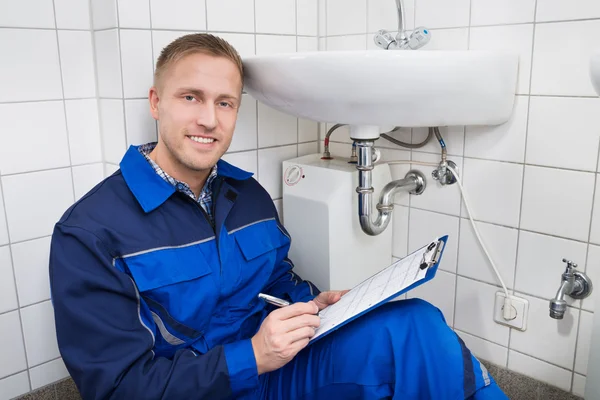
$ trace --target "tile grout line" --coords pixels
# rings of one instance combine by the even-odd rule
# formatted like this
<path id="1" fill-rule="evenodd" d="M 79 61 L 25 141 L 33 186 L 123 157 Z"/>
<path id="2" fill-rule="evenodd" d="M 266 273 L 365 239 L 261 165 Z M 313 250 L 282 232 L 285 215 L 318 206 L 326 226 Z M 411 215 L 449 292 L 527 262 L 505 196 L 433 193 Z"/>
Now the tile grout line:
<path id="1" fill-rule="evenodd" d="M 295 44 L 296 48 L 295 51 L 298 52 L 298 0 L 294 0 L 295 30 Z M 299 118 L 295 118 L 296 130 L 296 157 L 300 156 L 299 155 L 299 134 L 300 120 Z"/>
<path id="2" fill-rule="evenodd" d="M 599 21 L 600 17 L 596 17 L 594 18 L 587 18 L 560 20 L 544 21 L 538 21 L 520 22 L 482 25 L 473 25 L 474 28 L 486 28 L 512 26 L 527 25 L 535 23 L 538 24 L 559 24 L 564 23 L 587 22 Z M 0 26 L 0 29 L 27 30 L 53 30 L 57 28 L 22 27 Z M 449 26 L 430 28 L 432 31 L 439 30 L 464 29 L 470 26 L 458 25 L 456 26 Z M 190 30 L 175 28 L 156 28 L 153 30 L 164 31 L 188 31 Z M 215 30 L 210 32 L 219 33 L 226 33 L 243 34 L 249 32 L 226 31 Z M 122 30 L 149 30 L 149 28 L 143 28 L 123 27 Z M 283 35 L 292 36 L 291 34 L 277 33 L 277 34 L 266 32 L 262 33 L 258 32 L 256 33 L 267 35 Z M 86 31 L 86 29 L 62 28 L 59 30 L 74 31 Z M 362 32 L 360 33 L 353 33 L 353 35 L 371 34 L 375 32 Z M 97 32 L 109 30 L 115 28 L 103 28 L 96 30 Z M 345 34 L 329 35 L 329 37 L 344 36 L 348 36 Z M 303 35 L 301 36 L 312 37 L 309 35 Z M 415 15 L 416 13 L 416 6 L 415 8 Z"/>
<path id="3" fill-rule="evenodd" d="M 103 177 L 106 177 L 105 168 L 106 151 L 103 133 L 104 132 L 100 102 L 100 92 L 99 69 L 99 62 L 97 50 L 96 33 L 94 30 L 93 13 L 93 9 L 92 0 L 88 0 L 89 13 L 90 29 L 92 44 L 92 49 L 93 53 L 92 55 L 94 66 L 94 78 L 96 97 L 95 95 L 96 107 L 96 111 L 98 119 L 98 131 L 100 144 L 101 160 L 103 172 Z"/>
<path id="4" fill-rule="evenodd" d="M 594 208 L 596 193 L 598 182 L 598 174 L 595 174 L 594 184 L 592 198 L 592 205 L 590 213 L 588 232 L 587 244 L 585 258 L 584 271 L 587 271 L 587 266 L 589 258 L 590 243 L 593 223 Z M 576 331 L 575 342 L 575 351 L 573 361 L 573 369 L 571 381 L 571 392 L 573 391 L 574 381 L 576 371 L 575 371 L 577 359 L 577 350 L 579 342 L 579 337 L 581 330 L 581 319 L 583 312 L 583 300 L 581 300 L 580 305 L 579 318 Z M 597 170 L 600 162 L 600 138 L 598 142 L 599 144 L 597 152 L 596 170 Z"/>
<path id="5" fill-rule="evenodd" d="M 208 18 L 208 0 L 204 0 L 205 16 L 205 29 L 204 31 L 208 33 L 209 32 L 208 23 L 209 19 Z M 151 24 L 151 29 L 152 27 L 152 22 Z"/>
<path id="6" fill-rule="evenodd" d="M 156 65 L 157 56 L 154 51 L 154 34 L 152 18 L 152 10 L 151 1 L 148 1 L 150 26 L 151 32 L 150 36 L 151 46 L 152 62 L 153 80 L 152 84 L 154 85 L 155 81 Z M 155 131 L 155 137 L 157 143 L 159 139 L 159 121 L 154 119 L 153 123 Z M 208 8 L 205 1 L 205 9 L 207 29 L 208 29 Z M 149 96 L 141 98 L 136 99 L 143 100 L 149 100 Z"/>
<path id="7" fill-rule="evenodd" d="M 104 161 L 97 161 L 93 162 L 85 163 L 78 164 L 66 165 L 54 167 L 50 167 L 42 169 L 30 170 L 19 172 L 4 174 L 0 175 L 3 177 L 10 177 L 29 174 L 40 173 L 50 171 L 55 171 L 75 167 L 88 166 L 98 164 L 102 164 Z"/>
<path id="8" fill-rule="evenodd" d="M 4 315 L 7 314 L 27 308 L 34 306 L 39 305 L 43 303 L 51 301 L 51 298 L 46 298 L 46 299 L 38 301 L 33 302 L 26 305 L 20 305 L 19 308 L 15 309 L 11 309 L 6 311 L 0 312 L 0 315 Z"/>
<path id="9" fill-rule="evenodd" d="M 17 309 L 12 311 L 17 311 L 19 322 L 19 326 L 21 334 L 22 343 L 24 352 L 28 383 L 29 387 L 29 391 L 31 391 L 32 384 L 29 369 L 29 363 L 27 353 L 27 349 L 25 343 L 25 338 L 22 315 L 21 314 L 21 308 L 16 277 L 16 272 L 13 253 L 12 248 L 12 243 L 11 239 L 10 230 L 8 226 L 8 213 L 6 207 L 6 198 L 4 194 L 3 184 L 0 176 L 0 196 L 3 200 L 3 210 L 6 222 L 7 227 L 7 231 L 9 242 L 7 246 L 9 251 L 11 265 L 13 276 L 13 282 L 15 290 L 15 295 L 17 303 Z"/>
<path id="10" fill-rule="evenodd" d="M 260 147 L 259 145 L 260 141 L 259 126 L 259 117 L 260 119 L 259 112 L 260 102 L 256 101 L 256 124 L 255 122 L 256 130 L 256 148 L 255 150 L 257 155 L 256 160 L 257 165 L 256 166 L 256 174 L 255 179 L 260 182 L 260 172 L 259 151 Z M 256 25 L 257 27 L 256 18 L 256 0 L 252 0 L 253 2 L 253 15 L 254 31 L 253 35 L 254 47 L 254 54 L 257 54 L 257 42 Z"/>
<path id="11" fill-rule="evenodd" d="M 530 95 L 524 94 L 515 94 L 515 96 L 520 97 L 545 98 L 556 98 L 579 99 L 584 99 L 597 100 L 599 96 L 585 95 L 568 95 L 546 94 L 534 94 Z M 62 101 L 63 98 L 48 98 L 46 99 L 20 100 L 10 101 L 0 101 L 0 105 L 12 104 L 31 103 Z M 64 100 L 79 100 L 102 99 L 114 99 L 118 100 L 122 99 L 113 97 L 96 95 L 97 96 L 81 97 L 69 97 L 65 96 Z M 518 162 L 486 158 L 482 158 L 469 156 L 469 158 L 512 163 L 520 163 Z M 146 100 L 148 97 L 125 97 L 125 100 Z M 571 169 L 577 171 L 587 171 L 569 168 L 563 168 L 566 169 Z M 455 154 L 450 153 L 448 155 L 461 156 L 460 154 Z M 92 33 L 100 32 L 102 31 L 92 31 Z M 425 153 L 429 153 L 426 151 L 420 150 Z M 110 28 L 110 30 L 114 30 L 116 28 Z M 563 167 L 554 167 L 558 169 Z M 310 38 L 317 38 L 315 37 L 307 37 Z M 85 32 L 84 30 L 79 32 Z M 299 37 L 303 37 L 300 34 Z M 321 38 L 325 40 L 325 37 Z M 537 163 L 532 165 L 538 165 Z M 539 164 L 541 166 L 545 166 L 540 164 Z"/>
<path id="12" fill-rule="evenodd" d="M 120 18 L 118 6 L 116 7 L 117 29 L 118 42 L 119 64 L 120 68 L 121 88 L 121 96 L 120 100 L 122 105 L 123 119 L 123 125 L 125 137 L 124 136 L 125 145 L 125 149 L 122 150 L 126 151 L 128 145 L 127 130 L 127 120 L 125 103 L 124 74 L 122 51 L 122 40 L 121 35 Z"/>
<path id="13" fill-rule="evenodd" d="M 459 189 L 460 197 L 457 237 L 456 266 L 455 280 L 453 302 L 454 302 L 453 309 L 453 322 L 452 326 L 454 329 L 456 320 L 457 308 L 458 286 L 460 250 L 460 244 L 462 220 L 463 196 L 461 191 Z M 464 181 L 465 169 L 465 160 L 464 156 L 466 144 L 466 127 L 463 127 L 463 145 L 462 151 L 463 155 L 462 160 L 462 178 Z M 470 29 L 472 14 L 472 0 L 469 0 L 469 27 L 467 33 L 467 49 L 470 45 L 470 43 L 471 27 Z M 414 24 L 416 27 L 416 19 Z"/>
<path id="14" fill-rule="evenodd" d="M 525 124 L 525 137 L 521 183 L 521 188 L 519 210 L 519 215 L 517 233 L 514 265 L 513 278 L 513 287 L 512 294 L 515 295 L 517 283 L 518 263 L 520 247 L 520 241 L 522 229 L 523 203 L 525 188 L 526 165 L 527 155 L 527 148 L 529 132 L 531 95 L 530 97 L 531 92 L 533 73 L 533 65 L 535 46 L 536 24 L 535 22 L 537 17 L 537 0 L 535 0 L 534 9 L 532 38 L 529 75 L 529 83 L 527 101 L 527 116 Z M 509 330 L 509 338 L 508 345 L 509 351 L 507 357 L 507 367 L 509 362 L 513 330 L 512 326 Z"/>
<path id="15" fill-rule="evenodd" d="M 571 372 L 569 369 L 559 365 L 529 354 L 524 353 L 521 351 L 509 349 L 509 348 L 503 345 L 498 343 L 482 337 L 476 334 L 471 333 L 464 330 L 455 328 L 456 331 L 472 336 L 476 338 L 492 344 L 498 346 L 502 347 L 509 351 L 507 352 L 513 351 L 522 355 L 532 358 L 536 360 L 550 365 L 554 367 L 559 368 L 566 371 Z M 512 372 L 518 373 L 524 375 L 525 374 L 512 370 L 507 367 L 503 367 Z M 501 365 L 486 359 L 486 361 L 490 362 L 497 365 L 501 366 Z M 543 382 L 535 378 L 531 378 L 537 380 Z M 578 374 L 584 376 L 586 375 Z"/>
<path id="16" fill-rule="evenodd" d="M 531 163 L 494 159 L 469 156 L 464 156 L 454 153 L 449 153 L 448 158 L 453 157 L 495 163 L 509 164 L 514 165 L 528 167 L 532 167 L 555 170 L 567 172 L 594 174 L 598 173 L 595 170 L 589 169 L 588 170 L 572 168 Z M 428 155 L 439 155 L 438 152 L 419 150 L 413 150 L 414 153 Z M 409 151 L 400 146 L 393 147 L 389 146 L 378 146 L 376 147 L 392 150 L 402 150 Z M 351 145 L 351 143 L 335 140 L 331 140 L 330 143 L 335 143 Z"/>
<path id="17" fill-rule="evenodd" d="M 75 200 L 75 185 L 73 172 L 72 165 L 72 158 L 70 142 L 71 141 L 68 121 L 66 104 L 65 97 L 64 76 L 63 74 L 62 59 L 60 41 L 58 32 L 58 28 L 55 32 L 57 46 L 58 58 L 58 63 L 60 75 L 61 87 L 63 110 L 63 116 L 64 118 L 68 152 L 69 158 L 69 170 L 71 178 L 72 198 L 72 204 Z M 55 0 L 52 0 L 53 14 L 55 26 L 57 26 L 56 11 Z"/>

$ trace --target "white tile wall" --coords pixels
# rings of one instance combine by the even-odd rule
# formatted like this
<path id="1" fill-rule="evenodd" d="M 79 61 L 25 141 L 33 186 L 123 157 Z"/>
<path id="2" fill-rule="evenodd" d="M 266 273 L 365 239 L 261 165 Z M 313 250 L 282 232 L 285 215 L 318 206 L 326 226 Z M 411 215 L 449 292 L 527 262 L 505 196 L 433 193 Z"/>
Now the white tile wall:
<path id="1" fill-rule="evenodd" d="M 422 285 L 407 293 L 407 298 L 420 298 L 425 300 L 436 306 L 441 310 L 448 325 L 452 326 L 454 319 L 454 306 L 456 282 L 456 275 L 454 274 L 443 271 L 439 271 L 436 275 L 435 279 L 431 281 L 429 285 Z"/>
<path id="2" fill-rule="evenodd" d="M 297 34 L 299 35 L 318 36 L 318 0 L 296 0 L 297 10 Z"/>
<path id="3" fill-rule="evenodd" d="M 0 226 L 0 245 L 4 245 L 9 243 L 7 224 L 4 210 L 5 210 L 4 206 L 4 202 L 1 187 L 1 183 L 0 186 L 0 212 Z"/>
<path id="4" fill-rule="evenodd" d="M 0 62 L 0 102 L 61 99 L 62 95 L 58 45 L 56 32 L 49 30 L 9 29 L 0 28 L 0 54 L 10 54 L 12 62 Z M 6 2 L 12 4 L 15 2 Z"/>
<path id="5" fill-rule="evenodd" d="M 94 163 L 96 164 L 91 164 L 72 167 L 73 181 L 74 186 L 75 200 L 78 200 L 97 185 L 105 177 L 103 165 L 102 163 Z"/>
<path id="6" fill-rule="evenodd" d="M 104 156 L 104 160 L 115 164 L 119 163 L 127 147 L 126 142 L 126 135 L 124 121 L 124 117 L 123 100 L 100 99 L 100 115 L 102 131 L 102 137 Z"/>
<path id="7" fill-rule="evenodd" d="M 466 157 L 481 158 L 492 160 L 523 163 L 525 154 L 525 145 L 527 129 L 528 107 L 528 98 L 524 96 L 516 96 L 512 115 L 506 123 L 496 126 L 466 126 L 465 143 L 464 151 Z M 448 141 L 453 140 L 449 136 Z"/>
<path id="8" fill-rule="evenodd" d="M 86 1 L 74 0 L 54 0 L 57 29 L 78 29 L 89 30 L 91 26 L 90 3 Z"/>
<path id="9" fill-rule="evenodd" d="M 515 261 L 517 250 L 517 246 L 518 230 L 502 226 L 480 222 L 475 222 L 478 230 L 489 252 L 506 284 L 509 288 L 514 286 Z M 458 273 L 463 276 L 492 284 L 496 284 L 497 280 L 492 267 L 487 258 L 476 237 L 470 220 L 462 218 L 460 224 L 460 236 L 458 266 Z"/>
<path id="10" fill-rule="evenodd" d="M 255 0 L 256 32 L 261 33 L 286 34 L 296 34 L 296 19 L 295 0 Z M 279 18 L 273 18 L 273 15 L 277 15 Z"/>
<path id="11" fill-rule="evenodd" d="M 54 225 L 66 210 L 74 202 L 73 186 L 70 167 L 16 175 L 3 176 L 2 181 L 4 192 L 4 198 L 9 232 L 12 243 L 38 238 L 51 234 Z M 44 201 L 40 200 L 36 193 L 52 194 L 52 196 L 45 196 Z M 32 193 L 32 188 L 36 189 Z"/>
<path id="12" fill-rule="evenodd" d="M 3 144 L 0 148 L 0 171 L 4 174 L 12 174 L 38 170 L 69 166 L 69 149 L 63 101 L 52 101 L 50 102 L 33 102 L 0 104 L 0 119 L 3 123 L 3 128 L 0 132 L 0 139 Z"/>
<path id="13" fill-rule="evenodd" d="M 527 332 L 512 331 L 494 322 L 491 313 L 499 283 L 474 235 L 457 186 L 442 187 L 430 178 L 424 195 L 410 197 L 409 209 L 399 209 L 394 218 L 394 257 L 402 256 L 425 239 L 425 233 L 441 229 L 457 240 L 457 250 L 450 246 L 453 268 L 440 271 L 450 275 L 457 274 L 453 326 L 477 356 L 580 394 L 584 392 L 586 343 L 582 336 L 594 310 L 595 295 L 583 301 L 570 301 L 569 318 L 558 322 L 548 317 L 548 300 L 555 295 L 564 265 L 562 257 L 572 259 L 595 280 L 600 279 L 600 191 L 596 184 L 598 171 L 600 101 L 592 89 L 588 74 L 589 52 L 598 47 L 596 39 L 600 34 L 600 3 L 595 0 L 568 2 L 556 0 L 414 0 L 406 7 L 414 10 L 414 26 L 428 26 L 432 35 L 430 43 L 421 50 L 476 50 L 509 51 L 519 55 L 519 72 L 513 114 L 505 124 L 494 126 L 441 127 L 450 159 L 458 164 L 479 229 L 507 285 L 531 300 Z M 362 23 L 355 20 L 357 15 L 364 13 L 364 2 L 323 1 L 320 5 L 320 41 L 327 50 L 364 50 Z M 381 28 L 396 32 L 395 2 L 386 0 L 367 0 L 367 49 L 378 49 L 373 43 L 373 34 Z M 410 151 L 407 160 L 439 163 L 439 145 L 434 141 L 422 148 Z M 335 155 L 347 155 L 350 141 L 344 132 L 338 132 L 331 145 Z M 427 129 L 413 128 L 404 139 L 416 143 L 426 138 Z M 430 288 L 434 302 L 452 293 L 454 288 L 441 288 Z M 429 177 L 433 167 L 413 164 Z M 456 228 L 447 223 L 452 217 L 461 219 Z M 380 139 L 376 144 L 388 148 L 397 147 Z M 554 345 L 562 347 L 558 353 L 552 350 Z"/>
<path id="14" fill-rule="evenodd" d="M 593 313 L 582 311 L 581 313 L 577 345 L 577 349 L 575 357 L 575 371 L 583 375 L 587 375 L 587 371 L 590 347 L 592 335 L 593 321 Z"/>
<path id="15" fill-rule="evenodd" d="M 590 244 L 588 251 L 587 265 L 585 272 L 590 278 L 594 282 L 600 282 L 600 246 Z M 594 291 L 589 297 L 583 300 L 582 309 L 594 312 L 595 310 L 595 305 L 597 294 L 598 293 Z"/>
<path id="16" fill-rule="evenodd" d="M 209 31 L 249 32 L 253 33 L 255 29 L 254 22 L 254 6 L 253 2 L 245 0 L 207 0 L 208 28 Z"/>
<path id="17" fill-rule="evenodd" d="M 93 28 L 96 30 L 111 28 L 114 28 L 118 26 L 117 0 L 91 0 L 92 14 Z M 77 18 L 77 16 L 73 15 L 72 18 Z"/>
<path id="18" fill-rule="evenodd" d="M 578 96 L 597 96 L 591 85 L 588 73 L 589 67 L 589 57 L 593 49 L 597 48 L 596 38 L 600 36 L 600 20 L 592 20 L 588 21 L 540 24 L 536 25 L 532 73 L 531 94 Z M 572 41 L 571 38 L 578 38 Z"/>
<path id="19" fill-rule="evenodd" d="M 486 50 L 505 51 L 515 53 L 519 55 L 519 69 L 517 87 L 517 94 L 528 94 L 529 90 L 531 63 L 532 46 L 533 36 L 533 24 L 527 24 L 523 25 L 513 25 L 471 28 L 469 50 Z M 502 7 L 504 7 L 504 3 L 495 2 Z"/>
<path id="20" fill-rule="evenodd" d="M 326 36 L 343 35 L 365 33 L 367 32 L 367 0 L 326 0 Z"/>
<path id="21" fill-rule="evenodd" d="M 152 84 L 153 75 L 152 56 L 151 32 L 147 30 L 120 30 L 121 59 L 122 65 L 124 98 L 147 97 L 149 88 Z"/>
<path id="22" fill-rule="evenodd" d="M 206 7 L 205 0 L 150 0 L 151 8 L 152 29 L 171 29 L 194 30 L 206 30 Z"/>
<path id="23" fill-rule="evenodd" d="M 495 343 L 491 342 L 458 330 L 456 330 L 457 334 L 461 337 L 467 346 L 475 356 L 501 366 L 505 367 L 508 359 L 508 349 Z"/>
<path id="24" fill-rule="evenodd" d="M 297 145 L 291 145 L 289 146 L 277 147 L 259 150 L 258 155 L 258 167 L 259 181 L 264 188 L 266 189 L 273 199 L 282 198 L 282 177 L 281 162 L 297 157 Z"/>
<path id="25" fill-rule="evenodd" d="M 0 314 L 0 335 L 3 339 L 0 343 L 0 354 L 2 354 L 2 362 L 0 362 L 0 379 L 12 374 L 19 372 L 27 368 L 23 335 L 21 333 L 21 325 L 19 311 L 13 311 L 8 313 Z"/>
<path id="26" fill-rule="evenodd" d="M 65 98 L 78 98 L 95 97 L 96 93 L 94 59 L 92 43 L 92 34 L 88 31 L 59 31 L 58 34 L 62 75 Z"/>
<path id="27" fill-rule="evenodd" d="M 368 0 L 368 19 L 367 23 L 368 27 L 368 32 L 374 33 L 382 29 L 390 31 L 397 31 L 398 28 L 397 13 L 391 12 L 395 6 L 394 2 L 387 0 Z M 405 29 L 414 29 L 414 0 L 404 0 L 405 16 Z"/>
<path id="28" fill-rule="evenodd" d="M 298 141 L 297 122 L 297 118 L 289 114 L 283 113 L 259 102 L 258 105 L 258 141 L 259 147 L 270 147 L 295 143 Z"/>
<path id="29" fill-rule="evenodd" d="M 97 71 L 98 93 L 100 97 L 109 98 L 119 98 L 123 96 L 123 89 L 121 73 L 121 66 L 119 44 L 119 34 L 116 28 L 111 30 L 94 32 L 95 40 L 96 64 Z"/>
<path id="30" fill-rule="evenodd" d="M 570 308 L 566 311 L 563 319 L 559 320 L 552 319 L 548 315 L 548 301 L 524 295 L 520 295 L 529 301 L 529 317 L 527 330 L 523 332 L 515 330 L 511 333 L 510 348 L 522 353 L 530 355 L 536 358 L 566 369 L 572 369 L 575 354 L 579 316 L 579 310 Z"/>
<path id="31" fill-rule="evenodd" d="M 17 397 L 30 391 L 30 384 L 28 374 L 27 372 L 23 372 L 16 374 L 0 380 L 0 393 L 2 393 L 5 398 L 9 399 Z"/>
<path id="32" fill-rule="evenodd" d="M 559 0 L 539 0 L 537 3 L 537 12 L 536 17 L 537 21 L 558 21 L 595 18 L 600 18 L 600 3 L 595 0 L 579 0 L 575 2 L 566 2 Z"/>
<path id="33" fill-rule="evenodd" d="M 446 271 L 456 273 L 456 266 L 458 246 L 459 221 L 458 217 L 413 208 L 410 213 L 409 222 L 408 249 L 409 253 L 414 251 L 436 238 L 447 234 L 449 236 L 442 261 L 440 263 L 439 268 Z"/>
<path id="34" fill-rule="evenodd" d="M 573 377 L 573 382 L 572 393 L 578 396 L 583 398 L 585 394 L 586 377 L 582 375 L 575 373 Z"/>
<path id="35" fill-rule="evenodd" d="M 296 51 L 296 38 L 292 36 L 264 35 L 256 35 L 256 55 L 264 55 L 278 53 L 287 53 Z"/>
<path id="36" fill-rule="evenodd" d="M 424 50 L 509 50 L 520 54 L 518 93 L 511 121 L 496 127 L 442 127 L 450 156 L 465 176 L 465 181 L 480 229 L 507 283 L 532 300 L 529 323 L 536 325 L 520 336 L 490 319 L 496 291 L 500 290 L 473 236 L 456 186 L 442 187 L 430 179 L 424 196 L 398 199 L 394 221 L 394 256 L 402 256 L 438 230 L 451 235 L 445 263 L 434 281 L 412 293 L 434 302 L 476 355 L 580 394 L 585 384 L 586 331 L 593 312 L 593 299 L 573 303 L 569 311 L 577 333 L 547 317 L 547 300 L 557 288 L 562 257 L 571 257 L 584 268 L 588 240 L 600 245 L 600 212 L 596 212 L 589 235 L 593 202 L 600 209 L 594 188 L 598 153 L 597 125 L 598 103 L 587 76 L 587 59 L 600 33 L 600 8 L 597 1 L 518 0 L 405 0 L 407 29 L 421 25 L 432 29 L 432 40 Z M 152 81 L 153 64 L 164 46 L 180 35 L 209 29 L 231 42 L 243 56 L 293 51 L 374 49 L 372 34 L 381 28 L 395 31 L 397 25 L 394 1 L 388 0 L 220 0 L 90 0 L 27 0 L 16 3 L 0 0 L 0 52 L 12 55 L 14 62 L 0 63 L 0 112 L 11 128 L 0 131 L 0 268 L 3 283 L 0 310 L 0 392 L 15 396 L 66 376 L 53 337 L 52 307 L 44 290 L 44 251 L 30 249 L 48 242 L 52 226 L 67 207 L 102 178 L 115 170 L 128 144 L 155 139 L 156 126 L 149 116 L 145 98 Z M 263 110 L 264 106 L 247 96 L 240 112 L 234 140 L 225 159 L 254 173 L 275 200 L 281 198 L 281 161 L 317 150 L 317 124 Z M 391 158 L 428 162 L 440 161 L 435 142 L 415 151 L 394 151 L 395 145 L 381 142 Z M 596 280 L 600 279 L 600 246 L 590 245 L 586 271 Z M 350 155 L 350 143 L 340 129 L 331 145 L 331 152 Z M 26 189 L 31 187 L 56 194 L 40 205 Z M 427 133 L 423 128 L 401 133 L 402 140 L 421 141 Z M 547 355 L 549 343 L 559 343 L 565 348 L 561 354 Z M 411 165 L 393 166 L 394 178 L 401 178 Z M 412 165 L 430 176 L 432 167 Z M 544 341 L 542 328 L 555 329 Z M 23 280 L 24 274 L 36 275 L 36 279 Z M 17 120 L 15 115 L 37 116 Z"/>
<path id="37" fill-rule="evenodd" d="M 20 307 L 22 307 L 50 299 L 49 276 L 48 265 L 50 250 L 50 236 L 44 238 L 13 244 L 11 247 Z"/>
<path id="38" fill-rule="evenodd" d="M 470 0 L 455 0 L 451 1 L 443 0 L 416 0 L 415 21 L 415 26 L 424 26 L 428 28 L 439 28 L 460 27 L 469 26 L 470 4 Z"/>
<path id="39" fill-rule="evenodd" d="M 534 21 L 534 16 L 536 0 L 504 0 L 502 3 L 494 0 L 471 0 L 471 25 L 486 25 L 509 24 L 532 22 Z"/>
<path id="40" fill-rule="evenodd" d="M 55 28 L 55 21 L 53 9 L 53 0 L 24 0 L 16 2 L 8 0 L 0 0 L 0 26 L 7 27 L 32 28 Z"/>
<path id="41" fill-rule="evenodd" d="M 149 0 L 117 0 L 119 26 L 125 28 L 129 28 L 150 29 L 150 9 Z"/>
<path id="42" fill-rule="evenodd" d="M 69 374 L 62 359 L 57 359 L 35 367 L 30 369 L 30 375 L 32 390 L 39 388 L 67 377 Z"/>
<path id="43" fill-rule="evenodd" d="M 4 313 L 18 308 L 17 295 L 13 271 L 13 266 L 11 258 L 10 246 L 2 246 L 0 249 L 0 313 Z"/>
<path id="44" fill-rule="evenodd" d="M 102 161 L 102 153 L 98 109 L 98 103 L 96 99 L 85 99 L 83 100 L 69 100 L 65 101 L 66 109 L 67 128 L 68 132 L 71 161 L 74 166 L 75 165 Z"/>
<path id="45" fill-rule="evenodd" d="M 149 102 L 148 99 L 135 99 L 133 100 L 125 100 L 125 111 L 126 133 L 127 145 L 137 145 L 155 141 L 157 140 L 157 129 L 156 122 L 150 112 Z"/>
<path id="46" fill-rule="evenodd" d="M 474 219 L 514 227 L 518 227 L 520 209 L 523 166 L 519 164 L 507 163 L 485 160 L 464 158 L 463 177 L 464 187 L 468 195 L 468 199 Z M 467 215 L 466 207 L 463 207 L 462 215 Z M 503 177 L 500 179 L 493 179 L 493 177 Z"/>
<path id="47" fill-rule="evenodd" d="M 588 236 L 594 191 L 594 174 L 590 173 L 532 166 L 526 166 L 523 187 L 523 196 L 521 228 L 578 240 L 586 241 Z M 571 193 L 577 193 L 577 196 L 572 196 Z M 547 217 L 552 214 L 552 218 Z"/>
<path id="48" fill-rule="evenodd" d="M 21 315 L 28 365 L 30 368 L 55 359 L 60 356 L 57 343 L 56 336 L 47 333 L 55 331 L 54 313 L 50 300 L 23 308 L 21 308 Z"/>
<path id="49" fill-rule="evenodd" d="M 566 168 L 589 171 L 596 171 L 599 140 L 598 132 L 593 127 L 600 126 L 600 98 L 585 98 L 545 97 L 531 96 L 529 127 L 527 145 L 527 163 L 560 168 Z M 565 140 L 569 135 L 573 135 L 577 140 Z M 561 143 L 560 147 L 555 145 Z"/>
<path id="50" fill-rule="evenodd" d="M 495 301 L 495 293 L 502 290 L 501 288 L 459 276 L 457 279 L 456 296 L 456 304 L 454 326 L 457 329 L 465 332 L 493 342 L 500 345 L 507 347 L 509 339 L 509 328 L 505 326 L 497 324 L 489 317 Z"/>
<path id="51" fill-rule="evenodd" d="M 510 350 L 509 355 L 508 368 L 516 372 L 526 375 L 562 389 L 566 391 L 570 390 L 572 377 L 572 373 L 570 370 L 564 369 L 529 356 L 512 350 Z"/>

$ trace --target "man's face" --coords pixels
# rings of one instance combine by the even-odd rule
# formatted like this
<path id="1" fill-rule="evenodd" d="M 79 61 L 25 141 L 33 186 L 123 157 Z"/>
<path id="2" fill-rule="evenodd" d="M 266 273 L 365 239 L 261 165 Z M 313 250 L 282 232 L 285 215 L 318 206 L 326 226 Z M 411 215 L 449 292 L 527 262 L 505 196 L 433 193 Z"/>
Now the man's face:
<path id="1" fill-rule="evenodd" d="M 199 53 L 186 56 L 170 66 L 163 74 L 157 88 L 151 88 L 150 93 L 151 112 L 154 118 L 159 121 L 159 144 L 163 144 L 167 154 L 182 172 L 204 171 L 212 168 L 229 147 L 235 127 L 238 110 L 240 105 L 242 84 L 240 74 L 234 63 L 228 59 Z"/>

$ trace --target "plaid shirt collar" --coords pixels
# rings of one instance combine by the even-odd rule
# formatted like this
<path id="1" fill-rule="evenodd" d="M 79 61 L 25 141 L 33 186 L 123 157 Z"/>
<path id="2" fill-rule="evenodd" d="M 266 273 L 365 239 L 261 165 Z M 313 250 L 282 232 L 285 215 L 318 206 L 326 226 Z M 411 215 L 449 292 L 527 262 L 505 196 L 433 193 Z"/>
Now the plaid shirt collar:
<path id="1" fill-rule="evenodd" d="M 139 151 L 150 164 L 158 175 L 173 186 L 179 191 L 189 196 L 201 206 L 208 216 L 212 224 L 213 220 L 212 209 L 212 189 L 213 183 L 217 176 L 217 164 L 213 167 L 202 190 L 197 198 L 187 183 L 176 180 L 168 174 L 153 160 L 149 156 L 150 152 L 156 147 L 157 142 L 153 142 L 142 145 L 138 147 Z"/>

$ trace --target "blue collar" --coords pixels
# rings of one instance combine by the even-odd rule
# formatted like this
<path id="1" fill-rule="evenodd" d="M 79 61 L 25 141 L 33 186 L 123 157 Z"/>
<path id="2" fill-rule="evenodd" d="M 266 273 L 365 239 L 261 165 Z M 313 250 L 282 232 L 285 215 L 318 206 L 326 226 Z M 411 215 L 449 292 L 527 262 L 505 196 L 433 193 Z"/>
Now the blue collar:
<path id="1" fill-rule="evenodd" d="M 127 151 L 120 163 L 120 168 L 125 181 L 131 191 L 146 213 L 150 212 L 164 203 L 175 191 L 175 187 L 170 184 L 158 175 L 140 152 L 137 146 L 131 145 Z M 217 177 L 231 178 L 237 180 L 245 180 L 250 178 L 253 174 L 240 169 L 222 160 L 217 161 Z"/>

